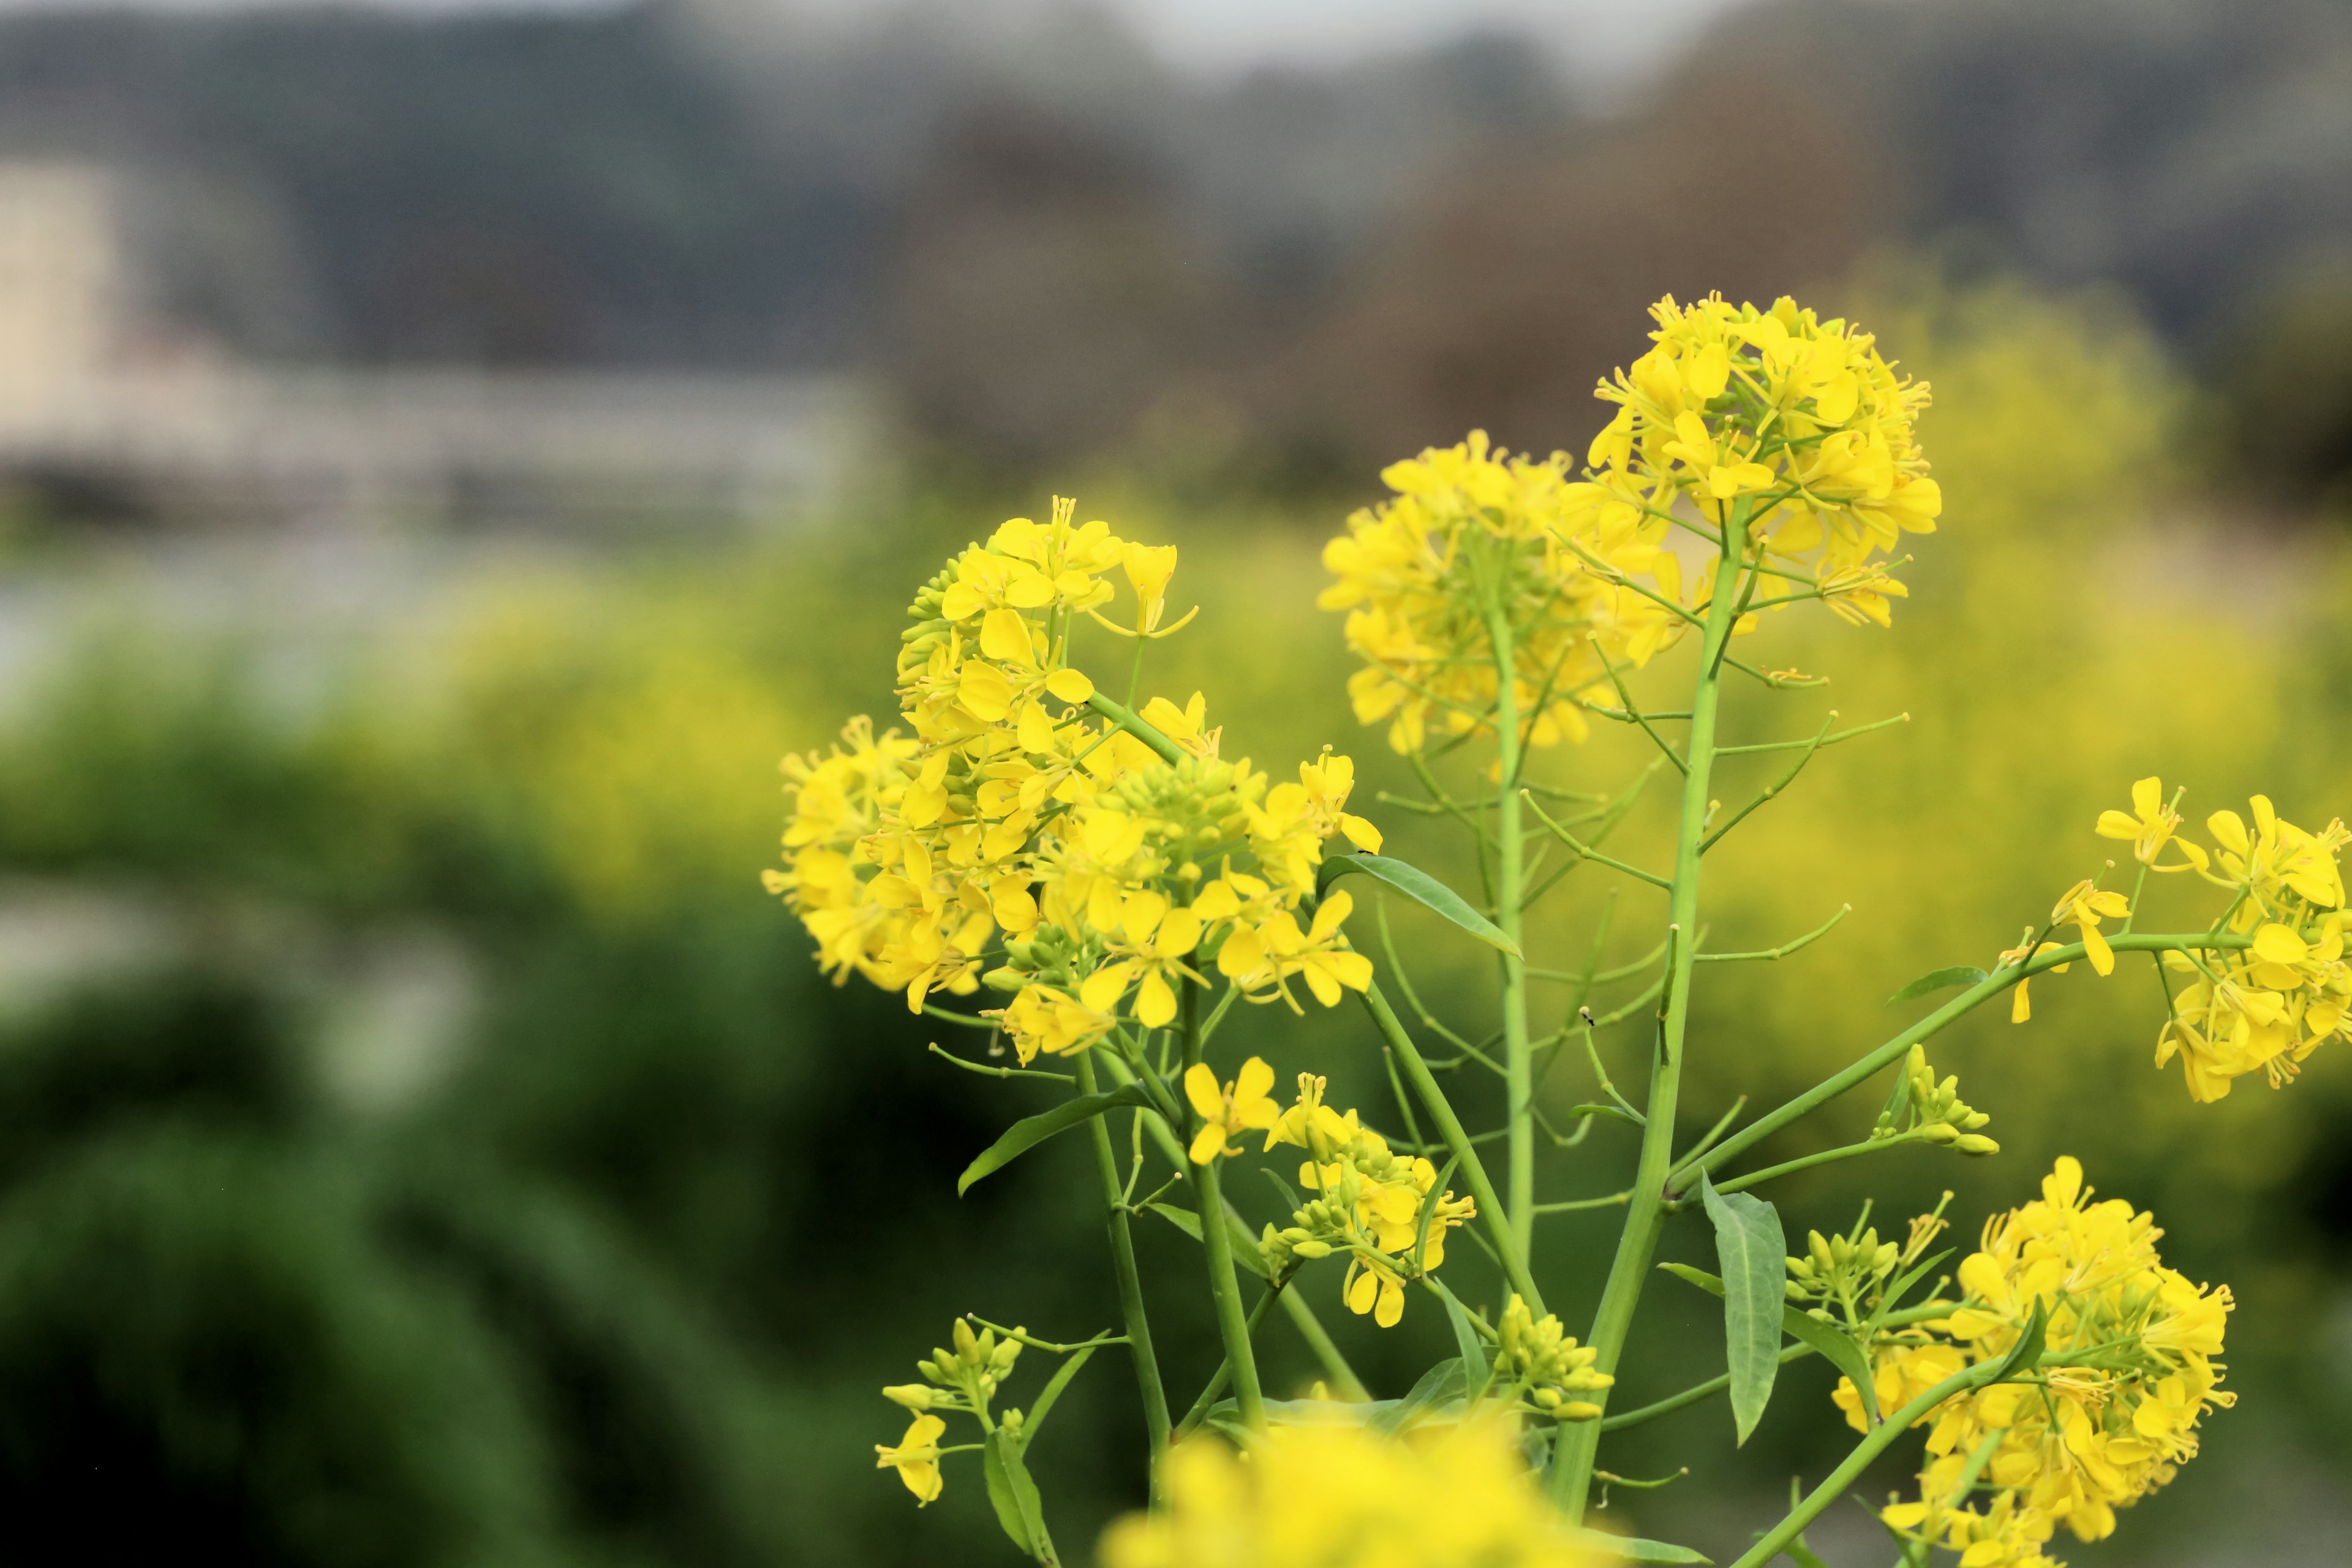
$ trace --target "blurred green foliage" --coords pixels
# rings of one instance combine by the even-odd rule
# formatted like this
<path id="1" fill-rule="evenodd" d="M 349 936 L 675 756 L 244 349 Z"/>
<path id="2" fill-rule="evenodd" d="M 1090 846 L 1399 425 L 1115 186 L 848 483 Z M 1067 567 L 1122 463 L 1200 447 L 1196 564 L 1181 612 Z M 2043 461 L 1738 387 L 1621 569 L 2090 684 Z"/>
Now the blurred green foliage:
<path id="1" fill-rule="evenodd" d="M 9 703 L 0 757 L 0 923 L 49 931 L 50 959 L 0 970 L 0 1500 L 20 1538 L 143 1557 L 202 1538 L 256 1563 L 708 1563 L 987 1562 L 997 1549 L 973 1474 L 923 1513 L 864 1456 L 904 1424 L 879 1398 L 965 1310 L 1076 1339 L 1116 1318 L 1081 1149 L 1050 1145 L 955 1200 L 953 1173 L 1041 1091 L 959 1074 L 922 1047 L 985 1048 L 869 991 L 824 985 L 793 924 L 757 888 L 781 819 L 776 757 L 823 742 L 851 710 L 887 711 L 897 610 L 929 561 L 1022 502 L 919 491 L 856 505 L 841 528 L 733 550 L 471 570 L 320 647 L 186 630 L 157 599 L 95 594 L 87 626 Z M 1923 970 L 1987 960 L 2113 848 L 2089 825 L 2146 772 L 2189 784 L 2199 816 L 2262 788 L 2312 826 L 2345 805 L 2352 646 L 2331 610 L 2348 564 L 2331 542 L 2246 531 L 2183 470 L 2199 405 L 2123 313 L 1893 266 L 1853 287 L 1853 307 L 1937 394 L 1923 432 L 1950 501 L 1891 634 L 1776 616 L 1750 645 L 1761 662 L 1828 673 L 1829 689 L 1741 700 L 1738 741 L 1909 711 L 1912 722 L 1825 752 L 1710 865 L 1713 946 L 1768 947 L 1853 905 L 1832 936 L 1786 963 L 1708 972 L 1687 1095 L 1694 1134 L 1741 1092 L 1770 1100 L 1853 1058 L 1910 1016 L 1880 1001 Z M 2232 1376 L 2247 1402 L 2214 1424 L 2208 1458 L 2086 1562 L 2131 1562 L 2247 1519 L 2260 1467 L 2289 1446 L 2339 1466 L 2351 1392 L 2330 1352 L 2352 1222 L 2346 1069 L 2323 1054 L 2297 1086 L 2199 1108 L 2148 1064 L 2161 999 L 2129 964 L 2039 983 L 2032 1025 L 1979 1017 L 1937 1043 L 2006 1152 L 1973 1164 L 1913 1152 L 1811 1173 L 1775 1191 L 1793 1226 L 1843 1225 L 1867 1188 L 1923 1207 L 1949 1184 L 1963 1233 L 2071 1152 L 2102 1188 L 2157 1209 L 2184 1269 L 2238 1286 Z M 1208 692 L 1228 749 L 1281 773 L 1329 741 L 1360 758 L 1363 800 L 1410 777 L 1346 712 L 1337 622 L 1312 610 L 1317 551 L 1341 509 L 1204 492 L 1131 469 L 1082 479 L 1082 512 L 1185 547 L 1173 607 L 1205 606 L 1193 629 L 1153 651 L 1149 689 Z M 1821 1469 L 1839 1434 L 1810 1367 L 1793 1371 L 1760 1438 L 1734 1457 L 1703 1405 L 1603 1456 L 1624 1474 L 1654 1473 L 1695 1447 L 1723 1449 L 1688 1485 L 1730 1498 Z M 1073 1389 L 1037 1459 L 1066 1542 L 1135 1500 L 1133 1394 L 1108 1359 Z M 1391 1118 L 1363 1028 L 1350 1012 L 1237 1019 L 1229 1038 Z M 1626 1386 L 1644 1398 L 1712 1372 L 1720 1329 L 1662 1279 L 1656 1332 L 1635 1344 Z M 1425 1000 L 1475 1026 L 1486 976 L 1477 952 L 1393 911 Z M 1423 1313 L 1384 1340 L 1311 1279 L 1305 1289 L 1375 1384 L 1435 1347 Z M 1566 879 L 1533 931 L 1538 963 L 1580 963 L 1608 894 L 1591 867 Z M 1647 763 L 1639 735 L 1616 730 L 1546 760 L 1550 783 L 1613 791 Z M 1550 1196 L 1610 1191 L 1631 1152 L 1605 1128 L 1546 1170 Z M 1597 1291 L 1606 1221 L 1561 1221 L 1551 1269 L 1571 1310 Z M 1468 860 L 1430 823 L 1369 803 L 1402 853 L 1467 887 Z M 1206 1301 L 1162 1331 L 1177 1389 L 1208 1373 Z M 1640 861 L 1669 827 L 1666 792 L 1636 806 L 1617 847 Z M 1646 888 L 1626 886 L 1610 957 L 1633 959 Z M 1198 1267 L 1173 1231 L 1145 1231 L 1147 1271 Z M 1588 1068 L 1563 1059 L 1545 1091 L 1559 1108 L 1591 1097 Z M 1622 1082 L 1643 1048 L 1629 1025 L 1602 1042 Z M 1312 1375 L 1286 1339 L 1269 1352 L 1277 1389 Z M 1806 1138 L 1866 1129 L 1867 1093 Z M 1732 1509 L 1698 1526 L 1736 1543 Z"/>

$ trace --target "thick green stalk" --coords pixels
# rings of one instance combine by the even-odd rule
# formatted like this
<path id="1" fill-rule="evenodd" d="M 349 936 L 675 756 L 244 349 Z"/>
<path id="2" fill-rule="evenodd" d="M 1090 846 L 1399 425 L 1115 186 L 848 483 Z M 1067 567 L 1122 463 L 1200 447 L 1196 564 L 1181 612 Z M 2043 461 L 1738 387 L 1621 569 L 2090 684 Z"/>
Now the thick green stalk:
<path id="1" fill-rule="evenodd" d="M 1150 1453 L 1150 1492 L 1155 1506 L 1164 1505 L 1162 1463 L 1171 1436 L 1171 1417 L 1166 1394 L 1154 1353 L 1132 1238 L 1129 1212 L 1124 1199 L 1106 1116 L 1097 1115 L 1089 1121 L 1106 1205 L 1118 1289 L 1146 1422 Z M 1077 1058 L 1077 1088 L 1082 1096 L 1097 1093 L 1097 1081 L 1090 1052 L 1080 1052 Z"/>
<path id="2" fill-rule="evenodd" d="M 1262 1393 L 1251 1341 L 1247 1311 L 1243 1303 L 1232 1252 L 1230 1228 L 1222 1222 L 1224 1206 L 1218 1171 L 1222 1156 L 1214 1156 L 1204 1165 L 1194 1165 L 1202 1234 L 1211 1291 L 1232 1374 L 1242 1424 L 1255 1430 L 1265 1426 Z M 1198 1016 L 1198 986 L 1188 984 L 1183 986 L 1182 1011 L 1183 1054 L 1188 1071 L 1201 1060 Z"/>
<path id="3" fill-rule="evenodd" d="M 1722 656 L 1737 616 L 1748 510 L 1736 504 L 1725 525 L 1723 550 L 1703 635 L 1688 728 L 1683 796 L 1669 900 L 1672 965 L 1662 1006 L 1643 1135 L 1627 1217 L 1588 1342 L 1595 1352 L 1594 1370 L 1615 1373 L 1664 1217 L 1699 911 L 1700 848 L 1706 831 L 1721 685 Z M 1572 1523 L 1582 1521 L 1599 1437 L 1598 1421 L 1567 1426 L 1562 1432 L 1551 1478 L 1553 1493 Z"/>
<path id="4" fill-rule="evenodd" d="M 1516 1245 L 1512 1229 L 1475 1148 L 1411 1037 L 1374 981 L 1361 994 L 1360 1000 L 1403 1067 L 1406 1075 L 1430 1111 L 1450 1152 L 1454 1156 L 1502 1262 L 1509 1283 L 1538 1318 L 1546 1314 L 1542 1299 Z"/>
<path id="5" fill-rule="evenodd" d="M 1500 953 L 1507 1122 L 1507 1217 L 1518 1258 L 1531 1261 L 1535 1195 L 1532 1073 L 1524 959 L 1520 952 L 1524 868 L 1519 780 L 1521 742 L 1515 677 L 1516 660 L 1513 630 L 1498 596 L 1508 589 L 1507 582 L 1491 585 L 1486 620 L 1497 682 L 1496 724 L 1498 773 L 1496 921 L 1514 951 Z"/>

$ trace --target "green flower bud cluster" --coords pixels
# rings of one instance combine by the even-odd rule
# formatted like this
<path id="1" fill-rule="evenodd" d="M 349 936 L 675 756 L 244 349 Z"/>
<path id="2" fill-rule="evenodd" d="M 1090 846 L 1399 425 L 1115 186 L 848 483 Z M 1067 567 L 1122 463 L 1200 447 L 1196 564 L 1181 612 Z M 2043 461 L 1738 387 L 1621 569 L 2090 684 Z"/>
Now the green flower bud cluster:
<path id="1" fill-rule="evenodd" d="M 1881 1243 L 1874 1227 L 1856 1234 L 1825 1238 L 1817 1229 L 1809 1233 L 1807 1255 L 1786 1258 L 1786 1294 L 1791 1301 L 1845 1300 L 1857 1302 L 1872 1293 L 1901 1262 L 1904 1249 L 1894 1242 Z M 1816 1309 L 1815 1316 L 1828 1316 Z"/>
<path id="2" fill-rule="evenodd" d="M 1986 1155 L 1999 1152 L 1999 1142 L 1978 1131 L 1990 1122 L 1989 1114 L 1975 1110 L 1958 1098 L 1957 1075 L 1948 1075 L 1938 1083 L 1920 1046 L 1912 1047 L 1905 1069 L 1905 1126 L 1896 1126 L 1897 1110 L 1893 1105 L 1881 1114 L 1869 1137 L 1872 1142 L 1908 1135 L 1970 1155 Z"/>
<path id="3" fill-rule="evenodd" d="M 952 557 L 941 570 L 919 588 L 906 614 L 917 623 L 901 633 L 904 647 L 898 665 L 902 674 L 909 668 L 919 668 L 933 645 L 945 638 L 952 624 L 945 616 L 944 601 L 947 590 L 958 581 L 956 559 Z"/>
<path id="4" fill-rule="evenodd" d="M 975 1333 L 967 1319 L 957 1319 L 951 1332 L 953 1349 L 935 1348 L 929 1358 L 918 1362 L 917 1368 L 928 1383 L 886 1386 L 883 1396 L 918 1413 L 947 1409 L 984 1410 L 1017 1361 L 1023 1347 L 1017 1338 L 1000 1338 L 993 1330 L 984 1328 Z"/>
<path id="5" fill-rule="evenodd" d="M 1071 984 L 1077 974 L 1092 971 L 1091 960 L 1082 968 L 1076 963 L 1083 943 L 1056 922 L 1041 922 L 1027 937 L 1008 939 L 1004 943 L 1008 963 L 983 973 L 982 982 L 992 989 L 1012 994 L 1038 981 Z"/>
<path id="6" fill-rule="evenodd" d="M 1568 1422 L 1597 1419 L 1603 1413 L 1600 1405 L 1572 1395 L 1604 1390 L 1613 1385 L 1613 1376 L 1592 1369 L 1597 1352 L 1567 1335 L 1559 1318 L 1549 1314 L 1538 1321 L 1520 1297 L 1514 1293 L 1501 1321 L 1496 1373 L 1528 1389 L 1528 1404 L 1537 1412 Z"/>

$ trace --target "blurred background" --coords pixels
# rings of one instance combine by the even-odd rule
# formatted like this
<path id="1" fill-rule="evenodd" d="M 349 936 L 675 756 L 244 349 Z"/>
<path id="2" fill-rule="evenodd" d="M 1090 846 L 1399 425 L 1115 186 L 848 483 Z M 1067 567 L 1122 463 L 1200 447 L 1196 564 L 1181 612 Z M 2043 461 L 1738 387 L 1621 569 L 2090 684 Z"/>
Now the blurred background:
<path id="1" fill-rule="evenodd" d="M 1891 634 L 1781 616 L 1762 655 L 1833 682 L 1742 707 L 1742 739 L 1909 711 L 1912 723 L 1830 752 L 1720 857 L 1714 945 L 1768 947 L 1853 904 L 1835 933 L 1785 964 L 1709 972 L 1686 1118 L 1797 1089 L 1900 1026 L 1881 998 L 1923 970 L 1990 958 L 2114 847 L 2087 830 L 2145 773 L 2189 784 L 2193 818 L 2262 789 L 2313 828 L 2352 805 L 2352 13 L 2330 0 L 1378 0 L 303 5 L 108 5 L 0 4 L 0 1525 L 9 1562 L 623 1565 L 1012 1563 L 970 1469 L 924 1512 L 867 1456 L 905 1424 L 880 1398 L 966 1310 L 1076 1340 L 1116 1321 L 1085 1149 L 1051 1144 L 957 1201 L 954 1173 L 1041 1094 L 927 1056 L 942 1029 L 866 988 L 831 989 L 755 874 L 775 858 L 778 758 L 887 705 L 898 608 L 937 557 L 1061 490 L 1129 536 L 1183 546 L 1174 603 L 1203 613 L 1146 671 L 1157 690 L 1206 689 L 1236 752 L 1282 771 L 1328 741 L 1359 755 L 1368 798 L 1403 772 L 1346 713 L 1338 622 L 1313 610 L 1318 548 L 1391 459 L 1481 426 L 1512 447 L 1583 450 L 1596 378 L 1635 355 L 1656 296 L 1801 297 L 1864 321 L 1937 395 L 1922 430 L 1948 500 Z M 2005 1155 L 1839 1165 L 1775 1191 L 1793 1230 L 1913 1213 L 1949 1185 L 1962 1237 L 2073 1152 L 2102 1189 L 2157 1210 L 2178 1267 L 2235 1286 L 2231 1411 L 2210 1420 L 2206 1455 L 2081 1563 L 2337 1564 L 2352 1503 L 2352 1063 L 2323 1051 L 2298 1084 L 2197 1108 L 2149 1059 L 2162 998 L 2130 965 L 2039 984 L 2032 1026 L 1980 1016 L 1937 1043 Z M 1612 1441 L 1603 1465 L 1677 1486 L 1615 1496 L 1610 1518 L 1725 1554 L 1843 1447 L 1818 1366 L 1801 1364 L 1744 1454 L 1707 1406 Z M 1075 1550 L 1139 1493 L 1132 1384 L 1108 1354 L 1078 1382 L 1037 1453 L 1058 1538 Z M 1622 1391 L 1653 1398 L 1720 1368 L 1720 1318 L 1661 1279 Z M 1385 1107 L 1353 1011 L 1228 1037 Z M 1213 1364 L 1189 1241 L 1147 1231 L 1175 1387 Z M 1385 1394 L 1447 1342 L 1423 1306 L 1384 1337 L 1308 1279 L 1318 1310 Z M 1475 1022 L 1489 979 L 1474 952 L 1395 914 L 1426 997 Z M 1580 963 L 1609 898 L 1589 868 L 1547 903 L 1538 962 Z M 1590 1310 L 1610 1235 L 1561 1218 L 1544 1272 L 1571 1312 Z M 1553 784 L 1616 792 L 1649 760 L 1618 733 L 1546 758 Z M 1631 1152 L 1606 1127 L 1546 1168 L 1552 1196 L 1612 1191 Z M 1401 853 L 1469 886 L 1462 846 L 1374 801 Z M 1836 1568 L 1891 1555 L 1859 1506 L 1812 1533 Z M 1638 958 L 1657 910 L 1627 887 L 1601 950 Z M 1846 1142 L 1875 1111 L 1864 1095 L 1779 1151 Z M 1628 817 L 1628 854 L 1656 853 L 1665 791 Z M 1278 1327 L 1268 1375 L 1288 1392 L 1312 1365 Z M 1455 1289 L 1491 1301 L 1484 1258 L 1462 1247 Z M 1562 1110 L 1594 1087 L 1571 1061 L 1545 1089 Z M 1603 1048 L 1629 1078 L 1643 1047 L 1622 1030 Z"/>

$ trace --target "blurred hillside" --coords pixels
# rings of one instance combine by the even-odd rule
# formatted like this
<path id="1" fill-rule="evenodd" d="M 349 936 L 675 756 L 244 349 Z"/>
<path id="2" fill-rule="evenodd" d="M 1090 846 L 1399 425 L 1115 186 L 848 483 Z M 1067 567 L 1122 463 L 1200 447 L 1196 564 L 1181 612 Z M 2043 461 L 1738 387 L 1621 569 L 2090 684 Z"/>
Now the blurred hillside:
<path id="1" fill-rule="evenodd" d="M 158 310 L 247 357 L 474 364 L 866 367 L 884 374 L 919 430 L 999 462 L 1055 461 L 1142 435 L 1352 466 L 1484 423 L 1515 444 L 1549 445 L 1572 426 L 1624 315 L 1664 289 L 1760 294 L 1836 278 L 1873 246 L 1963 241 L 2043 282 L 2117 286 L 2178 350 L 2245 394 L 2238 446 L 2275 486 L 2307 489 L 2340 470 L 2352 409 L 2341 346 L 2352 293 L 2352 14 L 2326 0 L 2094 0 L 2061 7 L 1979 0 L 1774 0 L 1734 12 L 1655 82 L 1580 104 L 1559 58 L 1500 35 L 1341 69 L 1262 69 L 1228 81 L 1187 77 L 1084 5 L 990 26 L 983 8 L 888 6 L 826 27 L 709 0 L 587 12 L 425 18 L 306 9 L 209 16 L 38 13 L 0 20 L 0 153 L 96 159 L 134 172 Z"/>

